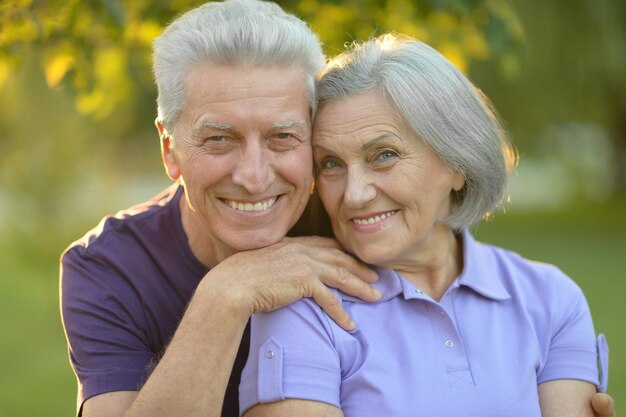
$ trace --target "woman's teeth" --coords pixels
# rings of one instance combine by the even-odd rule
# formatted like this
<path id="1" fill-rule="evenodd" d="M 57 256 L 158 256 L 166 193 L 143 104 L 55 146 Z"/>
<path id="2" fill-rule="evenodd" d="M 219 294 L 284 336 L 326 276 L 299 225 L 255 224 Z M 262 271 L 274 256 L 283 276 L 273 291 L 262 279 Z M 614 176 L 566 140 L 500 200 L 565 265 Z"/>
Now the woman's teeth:
<path id="1" fill-rule="evenodd" d="M 396 212 L 394 211 L 388 211 L 390 212 L 382 213 L 382 214 L 367 218 L 360 219 L 354 218 L 352 221 L 357 224 L 361 225 L 372 224 L 379 222 L 382 220 L 391 216 Z"/>

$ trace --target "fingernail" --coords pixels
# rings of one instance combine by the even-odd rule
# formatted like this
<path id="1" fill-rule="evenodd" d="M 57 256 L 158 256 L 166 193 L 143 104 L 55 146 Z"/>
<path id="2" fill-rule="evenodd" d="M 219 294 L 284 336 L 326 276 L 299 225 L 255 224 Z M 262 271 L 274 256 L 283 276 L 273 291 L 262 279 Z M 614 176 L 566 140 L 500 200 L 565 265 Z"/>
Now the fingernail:
<path id="1" fill-rule="evenodd" d="M 356 323 L 352 320 L 351 319 L 348 325 L 348 331 L 352 331 L 356 329 L 357 326 Z"/>
<path id="2" fill-rule="evenodd" d="M 373 294 L 375 298 L 375 299 L 379 300 L 382 296 L 381 292 L 377 289 L 374 288 L 373 290 Z"/>

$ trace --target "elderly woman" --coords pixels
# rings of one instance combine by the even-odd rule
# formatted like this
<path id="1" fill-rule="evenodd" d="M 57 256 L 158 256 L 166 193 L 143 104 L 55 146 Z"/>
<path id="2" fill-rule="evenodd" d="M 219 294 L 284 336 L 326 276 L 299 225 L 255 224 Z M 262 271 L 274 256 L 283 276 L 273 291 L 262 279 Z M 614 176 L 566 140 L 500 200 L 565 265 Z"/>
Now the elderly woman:
<path id="1" fill-rule="evenodd" d="M 531 262 L 514 253 L 475 241 L 468 229 L 496 207 L 505 190 L 507 175 L 514 162 L 514 153 L 485 97 L 449 62 L 431 47 L 412 39 L 386 35 L 348 50 L 331 63 L 319 82 L 319 111 L 315 122 L 313 144 L 319 194 L 332 223 L 333 233 L 346 250 L 377 269 L 380 279 L 375 285 L 382 294 L 382 301 L 370 304 L 338 292 L 337 297 L 359 326 L 351 333 L 340 328 L 312 301 L 305 299 L 278 311 L 253 317 L 250 356 L 240 385 L 240 404 L 245 416 L 469 416 L 594 416 L 589 403 L 598 382 L 596 339 L 589 310 L 580 288 L 554 266 Z"/>

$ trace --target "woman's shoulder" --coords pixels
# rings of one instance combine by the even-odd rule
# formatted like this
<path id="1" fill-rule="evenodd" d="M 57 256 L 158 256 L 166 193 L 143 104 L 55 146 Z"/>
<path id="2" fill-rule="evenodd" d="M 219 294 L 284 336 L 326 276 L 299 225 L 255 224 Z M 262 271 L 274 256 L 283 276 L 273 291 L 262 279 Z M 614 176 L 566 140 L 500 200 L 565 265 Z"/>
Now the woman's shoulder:
<path id="1" fill-rule="evenodd" d="M 534 296 L 539 294 L 543 296 L 558 295 L 562 298 L 568 295 L 578 298 L 582 292 L 578 284 L 557 266 L 543 261 L 529 259 L 515 251 L 491 244 L 473 241 L 474 248 L 471 261 L 479 263 L 478 268 L 484 273 L 490 273 L 497 272 L 498 276 L 508 291 L 528 293 L 528 295 Z"/>

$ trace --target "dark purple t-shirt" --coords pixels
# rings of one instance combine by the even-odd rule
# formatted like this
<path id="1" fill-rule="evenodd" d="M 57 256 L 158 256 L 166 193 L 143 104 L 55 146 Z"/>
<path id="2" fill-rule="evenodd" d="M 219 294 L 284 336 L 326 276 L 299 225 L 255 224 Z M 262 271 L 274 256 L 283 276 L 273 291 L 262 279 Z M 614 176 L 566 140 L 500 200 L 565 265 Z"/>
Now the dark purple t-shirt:
<path id="1" fill-rule="evenodd" d="M 208 271 L 193 255 L 182 227 L 179 204 L 183 192 L 182 187 L 174 185 L 147 202 L 103 219 L 98 226 L 68 248 L 61 257 L 61 306 L 63 322 L 67 336 L 71 364 L 78 378 L 78 407 L 89 398 L 106 392 L 136 390 L 141 388 L 172 337 L 199 282 Z M 237 389 L 242 368 L 247 358 L 249 339 L 248 327 L 237 356 L 225 398 L 222 416 L 238 416 Z"/>

